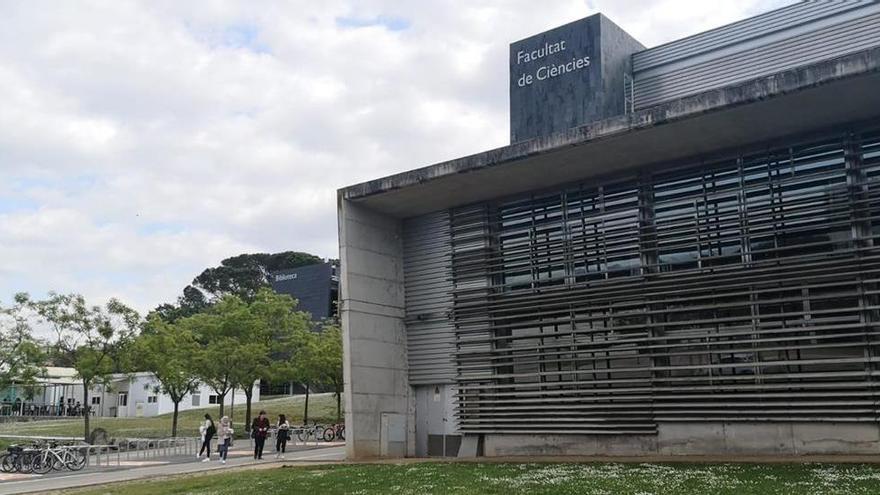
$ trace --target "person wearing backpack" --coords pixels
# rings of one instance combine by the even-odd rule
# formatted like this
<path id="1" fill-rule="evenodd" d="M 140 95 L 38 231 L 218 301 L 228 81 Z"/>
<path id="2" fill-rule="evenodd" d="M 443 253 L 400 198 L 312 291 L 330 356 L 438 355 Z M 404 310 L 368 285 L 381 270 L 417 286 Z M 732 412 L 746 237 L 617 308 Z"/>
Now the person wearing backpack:
<path id="1" fill-rule="evenodd" d="M 199 428 L 202 433 L 202 444 L 199 453 L 196 457 L 200 458 L 203 452 L 206 452 L 206 458 L 201 462 L 206 462 L 210 461 L 210 443 L 217 431 L 210 414 L 205 414 L 205 423 Z"/>
<path id="2" fill-rule="evenodd" d="M 254 440 L 254 460 L 262 460 L 262 456 L 263 450 L 270 425 L 269 419 L 266 416 L 265 411 L 260 411 L 258 417 L 253 420 L 251 427 L 251 435 Z"/>
<path id="3" fill-rule="evenodd" d="M 284 459 L 284 455 L 286 450 L 286 444 L 290 437 L 290 425 L 284 414 L 280 414 L 277 425 L 276 446 L 275 445 L 276 452 L 275 459 Z"/>

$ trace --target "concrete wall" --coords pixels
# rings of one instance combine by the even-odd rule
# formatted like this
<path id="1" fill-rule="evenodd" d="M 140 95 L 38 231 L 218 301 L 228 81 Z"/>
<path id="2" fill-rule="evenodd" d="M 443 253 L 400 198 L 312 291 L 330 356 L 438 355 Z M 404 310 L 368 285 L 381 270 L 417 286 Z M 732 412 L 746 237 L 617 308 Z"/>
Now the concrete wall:
<path id="1" fill-rule="evenodd" d="M 340 286 L 340 303 L 343 338 L 345 392 L 346 447 L 348 459 L 405 456 L 412 448 L 408 436 L 413 424 L 410 389 L 407 378 L 404 314 L 404 295 L 401 222 L 375 213 L 352 202 L 339 200 L 339 230 L 341 273 Z"/>
<path id="2" fill-rule="evenodd" d="M 628 456 L 651 455 L 784 455 L 833 454 L 880 454 L 880 425 L 865 423 L 659 423 L 657 435 L 486 435 L 484 442 L 484 455 L 489 456 L 571 455 Z"/>

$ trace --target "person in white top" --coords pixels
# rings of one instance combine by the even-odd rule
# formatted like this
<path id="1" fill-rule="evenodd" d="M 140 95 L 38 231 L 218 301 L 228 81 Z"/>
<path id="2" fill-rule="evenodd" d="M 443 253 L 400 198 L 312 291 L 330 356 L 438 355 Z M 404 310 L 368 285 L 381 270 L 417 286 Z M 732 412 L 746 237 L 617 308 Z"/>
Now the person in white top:
<path id="1" fill-rule="evenodd" d="M 284 459 L 284 455 L 286 448 L 286 444 L 290 437 L 290 426 L 284 414 L 281 414 L 277 423 L 276 444 L 276 452 L 275 459 Z"/>

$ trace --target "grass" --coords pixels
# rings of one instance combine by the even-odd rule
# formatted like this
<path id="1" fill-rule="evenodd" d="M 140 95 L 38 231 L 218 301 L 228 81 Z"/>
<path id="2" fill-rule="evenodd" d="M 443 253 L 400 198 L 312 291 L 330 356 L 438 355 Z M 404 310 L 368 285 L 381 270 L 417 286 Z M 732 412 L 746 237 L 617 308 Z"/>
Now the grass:
<path id="1" fill-rule="evenodd" d="M 284 468 L 178 478 L 169 480 L 108 486 L 83 492 L 91 495 L 232 494 L 251 492 L 266 495 L 287 493 L 381 495 L 461 494 L 598 495 L 701 494 L 726 495 L 880 494 L 880 467 L 869 465 L 787 464 L 758 465 L 748 464 L 691 465 L 679 464 L 492 464 L 468 463 L 417 463 L 413 464 L 369 464 Z"/>
<path id="2" fill-rule="evenodd" d="M 160 416 L 145 418 L 108 418 L 92 417 L 90 423 L 91 428 L 104 428 L 112 438 L 154 438 L 167 437 L 171 435 L 172 414 L 165 414 Z M 45 436 L 78 437 L 83 434 L 83 419 L 51 420 L 0 424 L 0 434 Z M 278 414 L 285 414 L 292 425 L 302 423 L 304 396 L 294 396 L 255 402 L 252 407 L 254 417 L 261 409 L 266 411 L 272 421 L 276 420 Z M 336 422 L 336 402 L 333 394 L 312 394 L 309 403 L 309 422 L 330 423 Z M 215 419 L 219 419 L 219 405 L 213 407 L 183 411 L 179 413 L 178 428 L 178 436 L 198 436 L 198 427 L 203 421 L 204 413 L 210 413 Z M 237 433 L 244 433 L 242 426 L 245 418 L 245 405 L 236 405 L 233 409 L 233 423 L 239 426 Z M 223 413 L 230 415 L 228 405 Z"/>

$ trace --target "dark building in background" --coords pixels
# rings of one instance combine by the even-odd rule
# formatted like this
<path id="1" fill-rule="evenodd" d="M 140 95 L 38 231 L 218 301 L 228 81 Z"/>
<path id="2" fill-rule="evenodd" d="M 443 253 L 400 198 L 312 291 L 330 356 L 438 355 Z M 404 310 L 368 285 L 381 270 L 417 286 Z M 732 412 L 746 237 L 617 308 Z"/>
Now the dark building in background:
<path id="1" fill-rule="evenodd" d="M 335 316 L 338 290 L 338 284 L 337 265 L 328 262 L 279 271 L 271 274 L 271 281 L 273 290 L 281 294 L 288 294 L 298 300 L 298 309 L 310 313 L 315 321 Z"/>
<path id="2" fill-rule="evenodd" d="M 327 262 L 274 272 L 270 276 L 273 290 L 278 293 L 290 295 L 298 301 L 298 309 L 309 313 L 315 323 L 336 316 L 338 288 L 339 282 L 336 263 Z M 285 382 L 274 382 L 270 379 L 262 379 L 260 392 L 262 396 L 275 395 L 284 395 L 305 393 L 305 387 L 299 383 Z M 311 391 L 316 391 L 313 386 Z"/>

